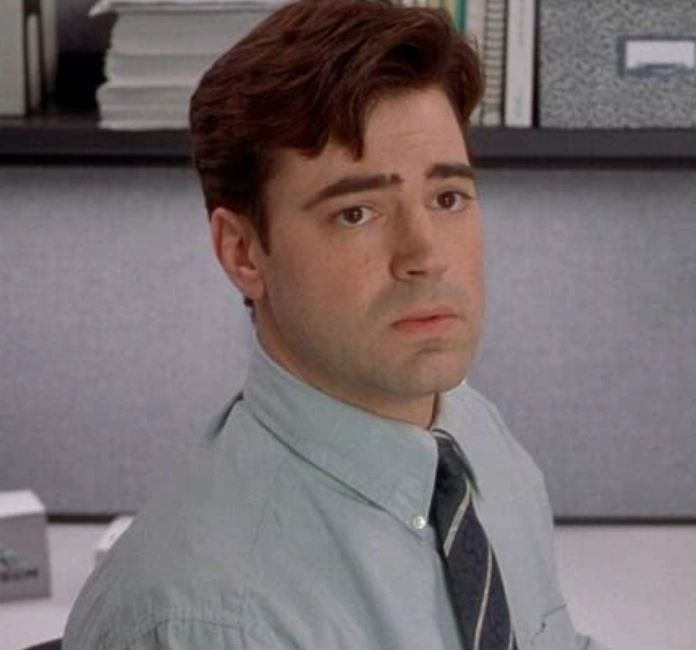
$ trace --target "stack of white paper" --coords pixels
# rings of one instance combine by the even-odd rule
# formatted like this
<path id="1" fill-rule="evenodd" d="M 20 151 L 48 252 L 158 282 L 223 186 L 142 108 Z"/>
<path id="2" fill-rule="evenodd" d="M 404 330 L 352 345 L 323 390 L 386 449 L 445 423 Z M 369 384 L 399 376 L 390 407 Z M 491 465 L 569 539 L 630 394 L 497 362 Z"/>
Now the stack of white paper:
<path id="1" fill-rule="evenodd" d="M 215 59 L 237 42 L 274 9 L 284 3 L 279 0 L 257 0 L 253 1 L 225 0 L 100 0 L 90 11 L 91 16 L 113 11 L 117 14 L 105 63 L 106 82 L 97 90 L 101 128 L 132 130 L 187 128 L 189 99 L 202 75 Z"/>

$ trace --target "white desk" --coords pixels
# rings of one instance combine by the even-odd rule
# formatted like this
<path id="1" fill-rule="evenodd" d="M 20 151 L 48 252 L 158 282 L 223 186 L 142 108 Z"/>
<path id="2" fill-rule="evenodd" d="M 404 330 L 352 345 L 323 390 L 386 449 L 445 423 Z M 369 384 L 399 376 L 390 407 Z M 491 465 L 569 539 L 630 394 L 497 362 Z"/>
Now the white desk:
<path id="1" fill-rule="evenodd" d="M 692 650 L 696 645 L 696 526 L 564 526 L 556 528 L 556 545 L 560 576 L 574 622 L 579 630 L 591 634 L 614 650 Z M 53 597 L 0 604 L 0 650 L 16 650 L 61 635 L 70 609 L 94 562 L 94 549 L 106 525 L 50 525 L 49 530 L 49 551 L 51 556 Z"/>
<path id="2" fill-rule="evenodd" d="M 0 650 L 17 650 L 33 644 L 61 636 L 70 610 L 82 586 L 94 565 L 94 551 L 100 538 L 106 529 L 107 525 L 49 525 L 48 536 L 51 573 L 52 597 L 0 603 Z"/>

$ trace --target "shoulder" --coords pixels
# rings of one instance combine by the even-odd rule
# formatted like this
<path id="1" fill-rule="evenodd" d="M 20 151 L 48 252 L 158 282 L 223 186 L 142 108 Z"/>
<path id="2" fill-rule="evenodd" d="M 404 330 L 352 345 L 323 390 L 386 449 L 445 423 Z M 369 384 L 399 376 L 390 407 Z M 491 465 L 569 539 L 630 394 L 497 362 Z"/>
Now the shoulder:
<path id="1" fill-rule="evenodd" d="M 115 650 L 157 647 L 157 638 L 171 639 L 170 647 L 246 647 L 244 639 L 249 632 L 243 616 L 250 586 L 249 557 L 253 550 L 256 531 L 261 525 L 265 504 L 273 488 L 273 479 L 288 453 L 268 435 L 256 430 L 244 408 L 235 407 L 220 423 L 220 431 L 209 430 L 203 443 L 186 461 L 180 471 L 148 501 L 84 586 L 70 615 L 66 629 L 64 647 L 68 650 L 89 648 Z"/>
<path id="2" fill-rule="evenodd" d="M 95 569 L 82 589 L 68 619 L 63 644 L 64 650 L 119 650 L 156 647 L 205 647 L 201 645 L 193 646 L 188 642 L 201 635 L 228 637 L 243 634 L 244 623 L 242 615 L 245 592 L 244 575 L 237 573 L 231 577 L 231 583 L 223 592 L 219 576 L 214 576 L 209 569 L 211 564 L 221 564 L 215 558 L 207 557 L 184 530 L 188 524 L 182 521 L 177 527 L 163 528 L 147 517 L 137 517 L 130 529 L 119 539 L 101 565 Z M 157 645 L 157 639 L 169 639 L 167 644 Z M 218 647 L 237 647 L 227 643 Z"/>
<path id="3" fill-rule="evenodd" d="M 471 446 L 476 442 L 487 446 L 489 453 L 499 458 L 506 457 L 518 467 L 523 467 L 531 478 L 537 482 L 543 482 L 543 474 L 533 457 L 525 447 L 507 426 L 499 409 L 495 404 L 467 382 L 463 382 L 458 387 L 447 393 L 448 403 L 453 412 L 452 416 L 461 424 L 461 428 L 468 433 L 466 442 Z"/>

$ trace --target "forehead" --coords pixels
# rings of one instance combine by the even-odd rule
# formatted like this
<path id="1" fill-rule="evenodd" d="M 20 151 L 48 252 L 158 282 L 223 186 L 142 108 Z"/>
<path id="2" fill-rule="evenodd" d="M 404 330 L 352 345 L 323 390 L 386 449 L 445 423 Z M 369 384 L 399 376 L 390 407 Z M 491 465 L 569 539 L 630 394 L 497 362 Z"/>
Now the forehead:
<path id="1" fill-rule="evenodd" d="M 295 191 L 310 188 L 347 173 L 375 173 L 398 174 L 406 178 L 420 177 L 435 163 L 454 160 L 469 162 L 461 128 L 449 100 L 443 91 L 436 87 L 422 90 L 412 90 L 384 97 L 376 102 L 366 117 L 363 158 L 356 161 L 348 149 L 331 140 L 318 156 L 309 158 L 294 150 L 283 149 L 274 156 L 274 174 L 269 183 L 276 190 L 291 186 Z"/>
<path id="2" fill-rule="evenodd" d="M 449 99 L 443 90 L 438 87 L 430 87 L 420 90 L 409 90 L 384 96 L 376 102 L 368 113 L 366 121 L 365 136 L 367 148 L 374 139 L 389 137 L 401 137 L 405 134 L 420 134 L 432 138 L 461 139 L 461 131 L 456 116 Z"/>

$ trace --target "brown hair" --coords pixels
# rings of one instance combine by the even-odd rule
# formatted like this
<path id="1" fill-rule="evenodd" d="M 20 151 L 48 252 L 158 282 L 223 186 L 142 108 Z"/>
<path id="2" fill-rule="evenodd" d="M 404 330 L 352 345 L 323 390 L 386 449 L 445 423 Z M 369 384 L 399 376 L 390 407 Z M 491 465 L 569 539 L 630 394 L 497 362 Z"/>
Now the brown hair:
<path id="1" fill-rule="evenodd" d="M 267 253 L 271 250 L 262 198 L 263 185 L 270 175 L 274 148 L 294 148 L 310 156 L 318 155 L 331 138 L 348 149 L 357 160 L 362 156 L 365 118 L 371 104 L 387 93 L 438 85 L 448 94 L 466 142 L 469 116 L 483 94 L 483 70 L 473 46 L 455 30 L 445 10 L 397 5 L 389 0 L 300 0 L 279 8 L 224 54 L 205 72 L 190 102 L 190 121 L 194 164 L 199 174 L 209 216 L 219 206 L 248 215 Z"/>

